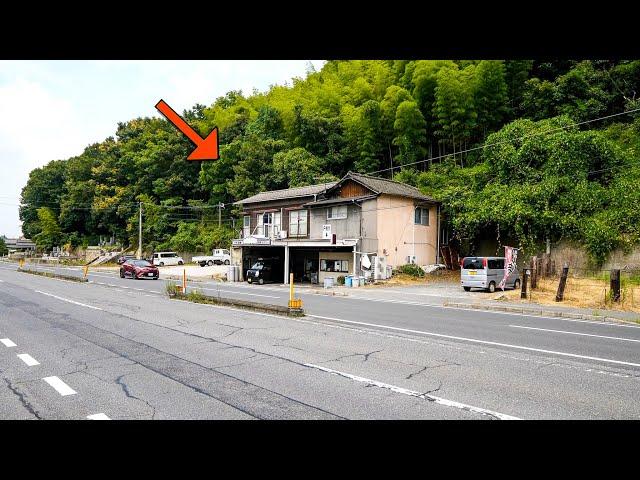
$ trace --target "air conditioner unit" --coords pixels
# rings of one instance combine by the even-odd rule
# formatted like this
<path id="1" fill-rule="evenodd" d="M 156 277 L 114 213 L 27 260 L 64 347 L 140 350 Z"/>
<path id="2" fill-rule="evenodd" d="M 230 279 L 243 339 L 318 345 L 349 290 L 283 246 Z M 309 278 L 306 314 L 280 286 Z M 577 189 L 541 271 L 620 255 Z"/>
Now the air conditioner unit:
<path id="1" fill-rule="evenodd" d="M 389 278 L 387 266 L 386 257 L 382 256 L 374 256 L 374 280 L 383 280 Z"/>
<path id="2" fill-rule="evenodd" d="M 286 239 L 287 237 L 287 231 L 285 230 L 280 230 L 278 236 L 278 238 L 282 239 Z"/>

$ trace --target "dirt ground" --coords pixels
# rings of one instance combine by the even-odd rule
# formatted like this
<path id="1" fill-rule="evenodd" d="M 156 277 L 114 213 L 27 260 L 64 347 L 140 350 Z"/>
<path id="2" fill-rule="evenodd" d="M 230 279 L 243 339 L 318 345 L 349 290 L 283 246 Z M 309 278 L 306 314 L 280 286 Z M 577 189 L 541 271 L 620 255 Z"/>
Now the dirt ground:
<path id="1" fill-rule="evenodd" d="M 452 271 L 448 270 L 440 270 L 429 274 L 422 278 L 418 278 L 405 274 L 396 274 L 387 280 L 377 281 L 373 284 L 367 286 L 366 288 L 408 286 L 427 286 L 431 284 L 441 284 L 446 283 L 458 285 L 460 284 L 460 271 L 456 270 Z"/>
<path id="2" fill-rule="evenodd" d="M 611 302 L 609 283 L 604 280 L 589 278 L 568 277 L 563 302 L 555 302 L 559 282 L 559 278 L 538 279 L 538 288 L 531 290 L 527 299 L 520 300 L 520 290 L 504 291 L 504 298 L 510 301 L 533 302 L 548 305 L 561 305 L 582 308 L 604 309 L 640 312 L 640 285 L 629 282 L 622 282 L 620 302 Z"/>

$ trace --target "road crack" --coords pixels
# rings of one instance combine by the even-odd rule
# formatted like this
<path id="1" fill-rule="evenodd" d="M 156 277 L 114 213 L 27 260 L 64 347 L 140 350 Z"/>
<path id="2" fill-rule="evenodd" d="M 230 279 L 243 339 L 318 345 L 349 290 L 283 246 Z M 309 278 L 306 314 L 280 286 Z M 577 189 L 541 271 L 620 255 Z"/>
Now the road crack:
<path id="1" fill-rule="evenodd" d="M 152 414 L 151 419 L 155 419 L 156 412 L 156 408 L 147 401 L 132 394 L 131 393 L 127 384 L 122 379 L 129 374 L 124 374 L 117 377 L 117 378 L 115 383 L 119 385 L 127 397 L 127 398 L 131 398 L 140 401 L 144 403 L 152 410 Z"/>

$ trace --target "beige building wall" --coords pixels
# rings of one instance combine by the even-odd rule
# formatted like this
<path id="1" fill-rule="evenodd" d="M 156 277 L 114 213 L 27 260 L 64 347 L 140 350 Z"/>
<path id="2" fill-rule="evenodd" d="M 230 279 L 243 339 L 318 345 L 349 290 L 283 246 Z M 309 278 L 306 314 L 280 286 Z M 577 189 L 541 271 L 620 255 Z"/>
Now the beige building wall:
<path id="1" fill-rule="evenodd" d="M 331 272 L 319 271 L 319 276 L 318 280 L 320 285 L 324 284 L 324 279 L 327 277 L 334 277 L 334 283 L 337 283 L 337 276 L 345 276 L 349 275 L 353 273 L 353 252 L 338 252 L 326 251 L 324 252 L 319 252 L 319 269 L 323 259 L 334 260 L 348 260 L 348 272 Z"/>
<path id="2" fill-rule="evenodd" d="M 407 263 L 407 256 L 415 255 L 417 265 L 423 265 L 436 263 L 437 237 L 437 209 L 435 205 L 429 207 L 429 226 L 415 225 L 414 201 L 408 198 L 385 195 L 380 195 L 377 200 L 378 223 L 377 227 L 378 241 L 378 255 L 386 256 L 388 265 L 394 268 Z"/>

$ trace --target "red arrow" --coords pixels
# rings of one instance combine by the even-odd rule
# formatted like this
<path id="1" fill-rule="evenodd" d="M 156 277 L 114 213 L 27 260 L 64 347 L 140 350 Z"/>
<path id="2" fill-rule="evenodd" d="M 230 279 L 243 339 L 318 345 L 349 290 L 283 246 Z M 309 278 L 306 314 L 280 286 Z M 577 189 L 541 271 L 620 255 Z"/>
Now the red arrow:
<path id="1" fill-rule="evenodd" d="M 160 100 L 155 106 L 158 111 L 170 122 L 196 145 L 196 149 L 187 157 L 187 160 L 215 160 L 219 159 L 218 130 L 216 126 L 208 136 L 204 139 L 175 112 L 164 100 Z"/>

